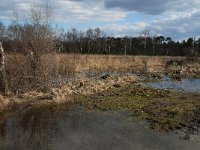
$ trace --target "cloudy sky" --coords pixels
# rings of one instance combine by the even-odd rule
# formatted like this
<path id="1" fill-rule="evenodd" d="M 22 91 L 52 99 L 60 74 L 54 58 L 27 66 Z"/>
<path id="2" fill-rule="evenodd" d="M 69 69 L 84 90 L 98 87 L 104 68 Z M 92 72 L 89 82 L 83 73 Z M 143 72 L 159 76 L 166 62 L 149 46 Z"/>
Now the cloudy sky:
<path id="1" fill-rule="evenodd" d="M 74 27 L 78 29 L 85 30 L 90 27 L 94 28 L 99 27 L 109 34 L 116 36 L 122 36 L 126 35 L 137 36 L 144 30 L 146 29 L 150 30 L 152 35 L 158 34 L 159 35 L 169 36 L 176 40 L 181 40 L 190 37 L 200 37 L 200 0 L 54 0 L 54 20 L 58 26 L 65 28 L 66 30 Z M 30 5 L 34 0 L 0 0 L 0 20 L 7 24 L 9 23 L 14 10 L 18 10 L 23 14 L 27 14 L 29 11 Z M 44 0 L 39 0 L 37 1 L 41 2 Z"/>

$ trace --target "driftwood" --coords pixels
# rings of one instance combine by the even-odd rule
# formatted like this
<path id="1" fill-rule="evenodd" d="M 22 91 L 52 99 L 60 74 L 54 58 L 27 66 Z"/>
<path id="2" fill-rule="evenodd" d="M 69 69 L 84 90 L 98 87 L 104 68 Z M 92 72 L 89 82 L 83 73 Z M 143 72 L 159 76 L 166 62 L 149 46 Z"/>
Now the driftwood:
<path id="1" fill-rule="evenodd" d="M 0 44 L 0 93 L 5 94 L 7 94 L 9 92 L 7 79 L 6 75 L 5 64 L 5 57 L 3 47 L 1 41 Z"/>

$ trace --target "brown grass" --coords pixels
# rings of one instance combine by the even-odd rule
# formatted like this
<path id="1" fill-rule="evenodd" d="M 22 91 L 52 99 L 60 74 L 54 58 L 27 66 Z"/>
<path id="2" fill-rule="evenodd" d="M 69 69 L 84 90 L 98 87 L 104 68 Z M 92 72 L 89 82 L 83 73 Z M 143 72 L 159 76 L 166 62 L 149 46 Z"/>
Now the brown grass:
<path id="1" fill-rule="evenodd" d="M 182 60 L 186 58 L 184 57 L 180 57 L 162 56 L 164 57 L 156 56 L 127 56 L 107 55 L 74 55 L 58 54 L 56 55 L 58 62 L 66 62 L 62 60 L 67 60 L 71 62 L 72 62 L 76 72 L 80 72 L 86 70 L 93 70 L 100 71 L 104 70 L 123 71 L 136 71 L 155 72 L 162 72 L 168 62 L 172 60 Z"/>
<path id="2" fill-rule="evenodd" d="M 40 61 L 41 61 L 37 67 L 36 78 L 34 81 L 31 69 L 28 58 L 23 55 L 17 54 L 10 54 L 6 56 L 6 69 L 8 77 L 9 85 L 11 91 L 16 92 L 21 92 L 33 90 L 45 90 L 59 84 L 67 83 L 62 79 L 67 79 L 72 77 L 77 74 L 83 71 L 107 71 L 130 72 L 141 72 L 145 73 L 152 72 L 163 72 L 167 63 L 172 60 L 181 60 L 185 57 L 165 57 L 151 56 L 153 57 L 147 56 L 127 56 L 105 55 L 89 55 L 67 54 L 47 54 L 42 56 Z M 55 79 L 56 83 L 53 82 Z"/>

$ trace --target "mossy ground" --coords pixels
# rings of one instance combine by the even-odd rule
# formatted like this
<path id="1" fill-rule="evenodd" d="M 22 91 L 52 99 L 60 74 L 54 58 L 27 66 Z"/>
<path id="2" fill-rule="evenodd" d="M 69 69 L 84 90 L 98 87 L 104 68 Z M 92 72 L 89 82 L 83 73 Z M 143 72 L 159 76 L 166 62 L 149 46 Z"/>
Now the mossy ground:
<path id="1" fill-rule="evenodd" d="M 200 123 L 200 95 L 198 94 L 177 92 L 173 91 L 165 90 L 161 90 L 145 87 L 141 85 L 132 83 L 133 84 L 128 84 L 122 87 L 111 90 L 105 91 L 107 92 L 98 93 L 88 97 L 76 96 L 73 103 L 78 104 L 85 107 L 90 110 L 99 110 L 103 111 L 110 110 L 126 110 L 133 111 L 133 115 L 139 117 L 137 118 L 145 119 L 149 122 L 151 127 L 156 130 L 162 130 L 166 131 L 178 129 L 187 129 L 188 132 L 192 130 L 197 129 Z"/>

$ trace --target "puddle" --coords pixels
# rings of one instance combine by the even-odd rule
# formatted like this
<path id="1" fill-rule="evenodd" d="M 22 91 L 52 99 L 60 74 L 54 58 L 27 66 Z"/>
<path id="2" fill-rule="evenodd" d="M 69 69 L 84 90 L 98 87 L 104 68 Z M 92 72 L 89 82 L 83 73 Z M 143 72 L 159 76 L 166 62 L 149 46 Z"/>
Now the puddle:
<path id="1" fill-rule="evenodd" d="M 165 76 L 163 80 L 163 81 L 156 83 L 147 83 L 147 85 L 154 88 L 165 89 L 169 89 L 178 90 L 186 92 L 189 92 L 200 93 L 200 79 L 191 78 L 190 80 L 190 78 L 181 80 L 182 81 L 172 81 L 169 77 Z"/>
<path id="2" fill-rule="evenodd" d="M 112 111 L 100 112 L 86 112 L 78 106 L 74 106 L 66 109 L 47 109 L 36 111 L 29 111 L 8 115 L 5 117 L 1 116 L 0 125 L 0 150 L 9 150 L 13 149 L 20 150 L 67 150 L 65 149 L 74 150 L 134 150 L 180 150 L 196 150 L 200 149 L 200 136 L 191 136 L 190 140 L 183 140 L 178 134 L 172 133 L 158 133 L 149 128 L 147 123 L 144 121 L 138 121 L 133 118 L 130 118 L 130 113 L 126 112 L 116 112 Z"/>

